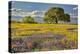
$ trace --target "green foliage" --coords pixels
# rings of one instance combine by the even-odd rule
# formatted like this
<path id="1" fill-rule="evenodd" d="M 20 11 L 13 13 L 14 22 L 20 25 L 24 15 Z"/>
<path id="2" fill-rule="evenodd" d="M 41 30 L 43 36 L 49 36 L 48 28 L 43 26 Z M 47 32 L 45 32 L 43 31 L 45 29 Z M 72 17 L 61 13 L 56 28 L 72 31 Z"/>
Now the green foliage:
<path id="1" fill-rule="evenodd" d="M 30 16 L 26 16 L 21 20 L 25 23 L 38 23 L 36 22 L 35 22 L 33 18 Z"/>
<path id="2" fill-rule="evenodd" d="M 65 14 L 65 21 L 70 22 L 70 15 L 69 14 Z"/>
<path id="3" fill-rule="evenodd" d="M 51 8 L 45 13 L 44 17 L 44 21 L 47 23 L 58 23 L 59 19 L 61 21 L 70 21 L 70 17 L 69 14 L 64 14 L 64 9 L 57 7 L 53 7 Z"/>

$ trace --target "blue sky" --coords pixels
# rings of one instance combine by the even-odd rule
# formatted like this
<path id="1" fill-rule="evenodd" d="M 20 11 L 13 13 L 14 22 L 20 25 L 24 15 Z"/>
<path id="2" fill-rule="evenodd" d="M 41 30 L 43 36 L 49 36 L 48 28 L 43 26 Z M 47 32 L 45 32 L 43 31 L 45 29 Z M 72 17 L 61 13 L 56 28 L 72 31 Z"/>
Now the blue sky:
<path id="1" fill-rule="evenodd" d="M 64 9 L 65 13 L 67 13 L 70 14 L 72 18 L 77 18 L 78 15 L 78 6 L 77 5 L 67 5 L 67 4 L 54 4 L 54 3 L 32 3 L 32 2 L 20 2 L 20 1 L 14 1 L 12 2 L 12 11 L 15 12 L 12 15 L 15 15 L 15 16 L 21 16 L 24 17 L 25 15 L 33 15 L 33 16 L 37 16 L 38 17 L 39 16 L 39 17 L 42 16 L 44 14 L 44 12 L 46 12 L 50 7 L 60 7 Z M 31 14 L 31 13 L 35 13 L 35 14 Z M 39 15 L 37 13 L 41 13 Z M 13 11 L 13 10 L 16 10 L 16 11 Z M 22 14 L 24 14 L 22 15 Z M 15 13 L 16 12 L 16 13 Z M 21 13 L 21 14 L 20 13 Z M 39 19 L 38 19 L 39 20 Z"/>

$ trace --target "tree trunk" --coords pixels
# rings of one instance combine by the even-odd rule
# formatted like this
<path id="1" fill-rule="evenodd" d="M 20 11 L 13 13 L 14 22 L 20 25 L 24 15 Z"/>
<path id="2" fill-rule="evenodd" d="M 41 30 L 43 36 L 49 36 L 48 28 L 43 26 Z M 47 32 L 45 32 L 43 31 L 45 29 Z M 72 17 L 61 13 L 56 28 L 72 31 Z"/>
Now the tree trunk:
<path id="1" fill-rule="evenodd" d="M 56 12 L 55 14 L 56 18 L 55 19 L 55 23 L 58 24 L 58 18 Z"/>
<path id="2" fill-rule="evenodd" d="M 56 17 L 55 21 L 57 25 L 58 23 L 58 21 Z"/>

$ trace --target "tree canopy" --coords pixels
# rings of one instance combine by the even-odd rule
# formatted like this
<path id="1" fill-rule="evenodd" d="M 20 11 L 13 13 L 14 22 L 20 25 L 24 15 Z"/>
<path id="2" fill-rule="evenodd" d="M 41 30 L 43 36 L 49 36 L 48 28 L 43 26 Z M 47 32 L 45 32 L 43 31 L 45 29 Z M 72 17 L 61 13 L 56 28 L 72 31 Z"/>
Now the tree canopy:
<path id="1" fill-rule="evenodd" d="M 66 22 L 70 21 L 70 15 L 69 14 L 65 14 L 64 11 L 64 9 L 59 7 L 54 7 L 50 8 L 46 13 L 45 11 L 44 17 L 44 21 L 47 23 L 58 23 L 59 19 L 61 21 L 68 21 Z"/>

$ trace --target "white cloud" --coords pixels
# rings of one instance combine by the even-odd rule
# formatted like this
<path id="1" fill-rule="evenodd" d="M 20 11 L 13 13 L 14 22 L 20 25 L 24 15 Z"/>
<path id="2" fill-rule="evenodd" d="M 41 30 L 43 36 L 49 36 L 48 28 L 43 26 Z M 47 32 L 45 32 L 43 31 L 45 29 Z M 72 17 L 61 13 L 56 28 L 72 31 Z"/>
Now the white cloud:
<path id="1" fill-rule="evenodd" d="M 74 15 L 72 15 L 71 18 L 78 18 L 78 16 Z"/>
<path id="2" fill-rule="evenodd" d="M 12 16 L 19 16 L 23 17 L 31 14 L 30 13 L 30 12 L 23 11 L 22 9 L 13 8 L 11 9 L 12 11 Z"/>
<path id="3" fill-rule="evenodd" d="M 15 11 L 22 11 L 22 9 L 17 8 L 13 8 L 10 10 Z"/>
<path id="4" fill-rule="evenodd" d="M 35 11 L 25 11 L 21 9 L 14 8 L 10 9 L 12 10 L 12 16 L 19 16 L 23 17 L 26 16 L 39 17 L 43 17 L 43 13 L 44 15 L 45 11 L 33 10 Z"/>
<path id="5" fill-rule="evenodd" d="M 78 18 L 78 15 L 73 14 L 75 13 L 70 13 L 70 17 L 73 18 Z"/>
<path id="6" fill-rule="evenodd" d="M 74 7 L 73 10 L 77 10 L 78 8 L 79 7 Z"/>
<path id="7" fill-rule="evenodd" d="M 46 11 L 42 11 L 36 10 L 32 12 L 32 16 L 37 17 L 43 17 L 43 16 L 45 12 Z"/>

